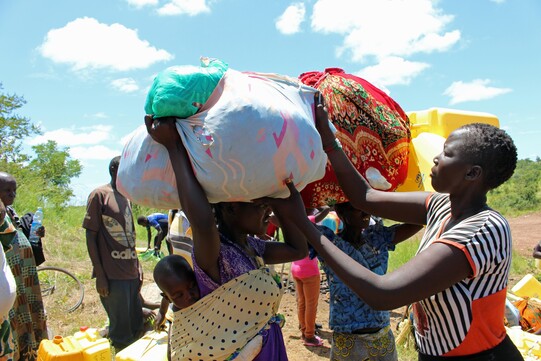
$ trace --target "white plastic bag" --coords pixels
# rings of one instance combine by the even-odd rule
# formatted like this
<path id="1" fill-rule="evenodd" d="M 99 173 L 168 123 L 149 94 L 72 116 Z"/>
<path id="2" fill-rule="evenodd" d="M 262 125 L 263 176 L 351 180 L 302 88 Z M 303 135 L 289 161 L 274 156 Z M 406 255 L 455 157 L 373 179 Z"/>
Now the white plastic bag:
<path id="1" fill-rule="evenodd" d="M 299 190 L 311 182 L 323 177 L 327 158 L 322 149 L 320 138 L 314 123 L 314 89 L 305 85 L 294 79 L 271 74 L 244 73 L 228 69 L 212 95 L 199 112 L 189 118 L 177 120 L 177 129 L 188 152 L 197 178 L 212 203 L 226 201 L 247 201 L 266 196 L 282 198 L 288 196 L 289 192 L 282 181 L 290 176 Z M 153 141 L 142 124 L 131 136 L 124 148 L 118 172 L 117 185 L 120 192 L 137 204 L 162 209 L 180 208 L 174 175 L 167 152 L 163 146 Z"/>

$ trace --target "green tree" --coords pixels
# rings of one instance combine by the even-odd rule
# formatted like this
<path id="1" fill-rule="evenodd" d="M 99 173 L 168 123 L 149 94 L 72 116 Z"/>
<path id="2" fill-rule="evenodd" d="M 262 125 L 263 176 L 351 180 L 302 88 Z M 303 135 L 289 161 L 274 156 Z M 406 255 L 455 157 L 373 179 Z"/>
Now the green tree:
<path id="1" fill-rule="evenodd" d="M 512 177 L 505 183 L 496 189 L 488 193 L 488 204 L 505 214 L 510 215 L 516 215 L 538 209 L 541 203 L 539 194 L 539 190 L 541 177 L 541 161 L 539 158 L 534 161 L 529 159 L 518 160 L 516 169 Z"/>
<path id="2" fill-rule="evenodd" d="M 39 206 L 61 207 L 67 205 L 73 194 L 70 184 L 71 179 L 80 175 L 82 168 L 79 161 L 70 159 L 69 148 L 59 149 L 56 142 L 52 141 L 31 147 L 35 154 L 31 155 L 23 153 L 23 140 L 30 137 L 41 133 L 41 129 L 29 119 L 15 113 L 26 103 L 23 97 L 7 94 L 2 91 L 2 84 L 0 83 L 0 140 L 0 170 L 12 174 L 18 182 L 18 192 L 16 202 L 16 207 L 20 212 L 33 211 Z"/>
<path id="3" fill-rule="evenodd" d="M 5 166 L 1 169 L 6 169 L 5 165 L 8 163 L 14 163 L 19 164 L 27 160 L 28 156 L 22 153 L 22 139 L 41 133 L 40 128 L 31 122 L 28 118 L 20 116 L 14 113 L 18 109 L 22 107 L 26 102 L 23 98 L 14 94 L 12 95 L 2 92 L 3 86 L 0 82 L 0 134 L 2 135 L 0 138 L 0 166 Z"/>

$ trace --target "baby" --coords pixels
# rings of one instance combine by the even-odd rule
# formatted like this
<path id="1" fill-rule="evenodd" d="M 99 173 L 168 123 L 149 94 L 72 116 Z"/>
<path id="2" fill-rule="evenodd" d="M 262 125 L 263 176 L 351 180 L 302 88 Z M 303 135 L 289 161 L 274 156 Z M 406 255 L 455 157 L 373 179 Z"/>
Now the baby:
<path id="1" fill-rule="evenodd" d="M 199 288 L 196 281 L 195 274 L 190 265 L 185 258 L 179 255 L 172 254 L 161 259 L 156 265 L 153 272 L 154 279 L 157 285 L 162 292 L 162 297 L 166 298 L 172 305 L 173 311 L 181 310 L 191 306 L 197 302 L 200 298 Z M 262 346 L 262 337 L 258 335 L 253 338 L 240 350 L 236 352 L 233 357 L 229 358 L 240 361 L 252 361 L 259 353 Z M 168 353 L 168 360 L 171 360 L 171 342 L 169 342 Z"/>

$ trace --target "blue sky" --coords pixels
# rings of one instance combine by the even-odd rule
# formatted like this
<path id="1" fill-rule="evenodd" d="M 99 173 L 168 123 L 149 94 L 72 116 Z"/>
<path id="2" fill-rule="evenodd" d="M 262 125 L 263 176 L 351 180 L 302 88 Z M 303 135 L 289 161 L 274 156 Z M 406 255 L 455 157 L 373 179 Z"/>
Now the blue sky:
<path id="1" fill-rule="evenodd" d="M 541 116 L 538 110 L 541 92 L 541 0 L 322 0 L 292 1 L 222 0 L 58 0 L 52 1 L 0 0 L 0 80 L 4 92 L 23 96 L 28 103 L 17 112 L 42 126 L 43 134 L 26 142 L 28 146 L 53 139 L 62 147 L 69 147 L 72 157 L 80 160 L 84 168 L 82 176 L 72 182 L 77 204 L 83 204 L 90 190 L 109 181 L 107 166 L 110 159 L 121 152 L 125 137 L 143 122 L 146 93 L 156 73 L 172 65 L 199 65 L 200 56 L 220 58 L 235 69 L 284 74 L 296 77 L 303 72 L 338 67 L 364 78 L 385 90 L 408 112 L 438 107 L 493 113 L 517 143 L 520 159 L 540 157 Z"/>

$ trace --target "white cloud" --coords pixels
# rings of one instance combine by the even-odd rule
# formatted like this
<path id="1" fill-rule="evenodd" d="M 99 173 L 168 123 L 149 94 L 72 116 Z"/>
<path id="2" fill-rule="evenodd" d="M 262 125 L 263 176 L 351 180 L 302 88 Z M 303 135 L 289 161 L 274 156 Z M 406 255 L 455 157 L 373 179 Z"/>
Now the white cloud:
<path id="1" fill-rule="evenodd" d="M 127 93 L 131 93 L 136 91 L 140 89 L 138 85 L 134 79 L 132 78 L 119 78 L 121 79 L 116 79 L 111 82 L 111 86 L 116 89 L 122 92 Z"/>
<path id="2" fill-rule="evenodd" d="M 210 9 L 206 3 L 206 0 L 172 0 L 158 9 L 158 14 L 168 16 L 185 14 L 190 16 L 194 16 L 202 13 L 206 13 L 210 12 Z"/>
<path id="3" fill-rule="evenodd" d="M 111 138 L 110 133 L 111 135 L 112 126 L 108 125 L 96 125 L 91 127 L 71 128 L 63 128 L 51 131 L 47 131 L 43 134 L 35 137 L 28 142 L 31 145 L 41 144 L 53 139 L 59 146 L 67 146 L 69 147 L 88 144 L 98 144 Z"/>
<path id="4" fill-rule="evenodd" d="M 102 145 L 95 145 L 97 146 L 83 147 L 79 146 L 70 148 L 70 156 L 75 159 L 80 160 L 109 160 L 116 156 L 121 154 L 121 150 L 112 149 L 106 146 Z"/>
<path id="5" fill-rule="evenodd" d="M 42 56 L 50 59 L 56 63 L 70 64 L 74 71 L 97 69 L 109 69 L 121 71 L 146 68 L 157 62 L 170 60 L 174 57 L 165 50 L 156 48 L 150 45 L 148 41 L 139 39 L 137 30 L 130 29 L 121 24 L 116 23 L 111 25 L 100 23 L 95 18 L 84 17 L 72 21 L 61 28 L 49 30 L 44 41 L 38 49 Z"/>
<path id="6" fill-rule="evenodd" d="M 289 6 L 284 12 L 277 20 L 275 25 L 278 30 L 282 33 L 287 35 L 296 33 L 300 31 L 300 25 L 304 20 L 306 11 L 304 3 L 297 3 Z"/>
<path id="7" fill-rule="evenodd" d="M 410 84 L 411 80 L 418 75 L 424 70 L 431 66 L 427 63 L 408 61 L 399 57 L 388 57 L 381 60 L 377 65 L 365 67 L 356 74 L 377 86 L 383 88 L 390 85 L 406 85 Z"/>
<path id="8" fill-rule="evenodd" d="M 98 113 L 90 114 L 85 114 L 84 117 L 87 118 L 91 118 L 104 119 L 108 118 L 108 115 L 106 113 L 102 112 L 96 112 Z"/>
<path id="9" fill-rule="evenodd" d="M 158 0 L 126 0 L 128 4 L 134 7 L 139 9 L 144 7 L 147 6 L 154 6 L 158 5 Z"/>
<path id="10" fill-rule="evenodd" d="M 453 82 L 443 93 L 451 98 L 449 104 L 452 105 L 469 101 L 477 101 L 490 99 L 500 95 L 508 93 L 513 90 L 509 88 L 499 88 L 488 86 L 490 79 L 476 79 L 468 83 L 460 81 Z"/>
<path id="11" fill-rule="evenodd" d="M 460 30 L 446 31 L 445 29 L 453 19 L 452 15 L 443 14 L 441 10 L 434 7 L 436 2 L 429 0 L 319 0 L 314 5 L 311 24 L 314 31 L 325 33 L 337 33 L 344 36 L 343 44 L 336 50 L 340 57 L 350 53 L 352 61 L 363 61 L 366 57 L 373 56 L 377 58 L 383 58 L 391 56 L 406 56 L 421 52 L 446 51 L 460 40 Z"/>

